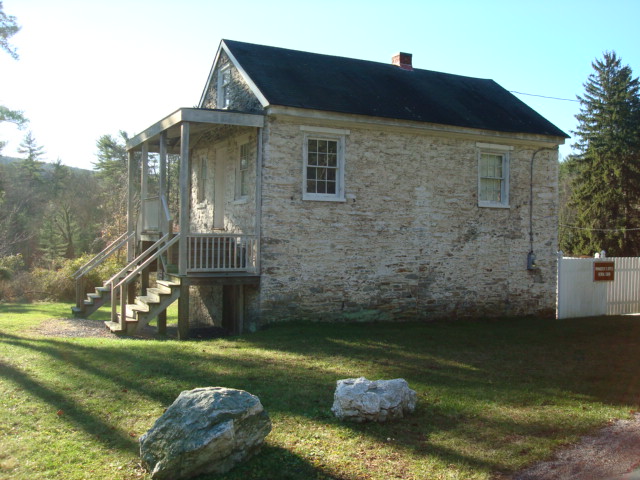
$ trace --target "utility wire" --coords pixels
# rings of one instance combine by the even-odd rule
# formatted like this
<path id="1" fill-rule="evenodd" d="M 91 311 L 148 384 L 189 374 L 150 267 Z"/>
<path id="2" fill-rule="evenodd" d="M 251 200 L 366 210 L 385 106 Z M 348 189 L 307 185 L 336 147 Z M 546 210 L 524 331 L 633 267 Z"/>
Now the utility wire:
<path id="1" fill-rule="evenodd" d="M 549 99 L 565 101 L 579 102 L 579 100 L 575 99 L 571 99 L 555 97 L 540 95 L 521 92 L 515 91 L 510 91 L 510 93 L 514 93 L 518 94 L 531 96 Z"/>

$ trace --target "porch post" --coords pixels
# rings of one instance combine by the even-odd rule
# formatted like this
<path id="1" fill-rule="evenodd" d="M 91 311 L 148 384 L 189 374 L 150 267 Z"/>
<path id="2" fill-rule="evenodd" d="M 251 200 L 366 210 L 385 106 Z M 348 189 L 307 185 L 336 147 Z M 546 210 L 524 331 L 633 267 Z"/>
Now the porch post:
<path id="1" fill-rule="evenodd" d="M 186 277 L 182 277 L 180 287 L 180 296 L 178 300 L 178 339 L 181 340 L 187 339 L 189 335 L 189 306 L 190 286 L 189 281 Z"/>
<path id="2" fill-rule="evenodd" d="M 159 143 L 159 195 L 161 200 L 160 211 L 160 225 L 162 234 L 168 233 L 167 229 L 168 229 L 167 221 L 165 217 L 164 210 L 162 204 L 162 198 L 164 198 L 168 206 L 168 201 L 166 189 L 167 159 L 166 131 L 164 131 L 160 134 Z"/>
<path id="3" fill-rule="evenodd" d="M 263 156 L 263 128 L 259 127 L 257 130 L 257 147 L 256 170 L 256 201 L 255 228 L 254 232 L 256 236 L 256 254 L 255 273 L 260 275 L 260 261 L 261 257 L 260 253 L 262 213 L 262 178 Z"/>
<path id="4" fill-rule="evenodd" d="M 187 122 L 181 123 L 181 139 L 180 162 L 179 180 L 180 202 L 180 211 L 179 220 L 180 234 L 178 250 L 179 250 L 179 275 L 184 276 L 187 272 L 187 246 L 189 230 L 190 192 L 189 183 L 190 174 L 189 143 L 190 124 Z"/>
<path id="5" fill-rule="evenodd" d="M 142 230 L 144 231 L 147 224 L 145 202 L 148 197 L 148 145 L 146 142 L 141 145 L 141 173 L 140 206 Z"/>
<path id="6" fill-rule="evenodd" d="M 147 199 L 148 195 L 148 145 L 146 142 L 141 145 L 141 199 Z"/>
<path id="7" fill-rule="evenodd" d="M 181 124 L 181 138 L 179 183 L 180 201 L 179 205 L 180 209 L 179 219 L 180 233 L 178 248 L 179 254 L 179 274 L 181 278 L 180 293 L 178 304 L 178 339 L 185 339 L 188 337 L 189 323 L 189 281 L 186 276 L 187 270 L 188 239 L 190 219 L 190 181 L 189 137 L 190 129 L 190 125 L 187 121 Z"/>
<path id="8" fill-rule="evenodd" d="M 134 152 L 130 149 L 128 152 L 128 187 L 127 210 L 127 233 L 131 233 L 135 230 L 134 213 L 134 202 L 135 188 L 134 183 L 136 170 L 135 165 Z M 130 262 L 135 257 L 135 237 L 131 237 L 127 243 L 127 261 Z"/>
<path id="9" fill-rule="evenodd" d="M 160 134 L 159 141 L 159 179 L 158 183 L 159 209 L 159 223 L 160 237 L 170 232 L 171 228 L 170 221 L 165 213 L 164 205 L 166 204 L 168 209 L 168 200 L 166 190 L 166 168 L 167 154 L 166 131 L 164 131 Z M 165 278 L 163 258 L 167 259 L 167 263 L 169 263 L 169 254 L 165 254 L 157 260 L 157 278 Z M 158 317 L 158 329 L 160 332 L 160 317 Z M 160 315 L 164 314 L 166 323 L 166 310 Z"/>

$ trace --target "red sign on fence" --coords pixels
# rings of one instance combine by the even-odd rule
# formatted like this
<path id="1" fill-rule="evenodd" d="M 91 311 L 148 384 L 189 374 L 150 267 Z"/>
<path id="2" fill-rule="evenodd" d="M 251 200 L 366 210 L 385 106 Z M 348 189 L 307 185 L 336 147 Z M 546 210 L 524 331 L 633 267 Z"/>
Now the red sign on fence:
<path id="1" fill-rule="evenodd" d="M 610 261 L 597 261 L 593 263 L 593 282 L 602 281 L 614 281 L 614 275 L 615 271 L 614 262 Z"/>

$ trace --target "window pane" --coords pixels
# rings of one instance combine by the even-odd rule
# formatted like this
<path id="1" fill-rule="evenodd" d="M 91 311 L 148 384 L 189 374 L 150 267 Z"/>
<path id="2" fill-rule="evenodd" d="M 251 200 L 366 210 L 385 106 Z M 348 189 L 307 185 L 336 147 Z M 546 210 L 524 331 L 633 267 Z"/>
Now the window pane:
<path id="1" fill-rule="evenodd" d="M 480 163 L 480 176 L 483 177 L 502 178 L 502 169 L 503 159 L 502 155 L 492 154 L 481 154 Z"/>
<path id="2" fill-rule="evenodd" d="M 328 157 L 327 165 L 333 167 L 337 167 L 337 154 L 329 154 Z"/>
<path id="3" fill-rule="evenodd" d="M 309 139 L 308 142 L 308 150 L 311 154 L 312 151 L 313 153 L 317 152 L 318 148 L 317 144 L 317 140 Z"/>
<path id="4" fill-rule="evenodd" d="M 336 170 L 334 169 L 327 169 L 327 180 L 335 182 L 336 180 Z"/>
<path id="5" fill-rule="evenodd" d="M 246 173 L 247 172 L 242 172 L 241 175 L 241 187 L 240 192 L 241 196 L 247 196 L 248 194 L 248 177 Z"/>
<path id="6" fill-rule="evenodd" d="M 321 194 L 327 193 L 327 191 L 326 187 L 327 183 L 324 181 L 318 181 L 317 184 L 317 193 L 323 193 Z"/>
<path id="7" fill-rule="evenodd" d="M 327 149 L 328 153 L 333 154 L 337 154 L 337 142 L 333 141 L 329 141 L 328 144 Z"/>
<path id="8" fill-rule="evenodd" d="M 318 165 L 318 154 L 316 153 L 309 153 L 308 158 L 308 165 Z"/>
<path id="9" fill-rule="evenodd" d="M 482 178 L 480 184 L 480 200 L 484 201 L 501 203 L 502 193 L 502 181 L 498 179 L 490 179 Z"/>
<path id="10" fill-rule="evenodd" d="M 326 183 L 327 193 L 331 194 L 335 194 L 336 192 L 336 183 L 334 182 L 328 182 Z"/>
<path id="11" fill-rule="evenodd" d="M 315 188 L 316 184 L 314 180 L 308 180 L 307 183 L 307 192 L 310 193 L 316 193 L 316 192 Z"/>
<path id="12" fill-rule="evenodd" d="M 316 178 L 316 168 L 310 167 L 308 167 L 307 170 L 307 179 L 310 180 L 315 180 Z"/>

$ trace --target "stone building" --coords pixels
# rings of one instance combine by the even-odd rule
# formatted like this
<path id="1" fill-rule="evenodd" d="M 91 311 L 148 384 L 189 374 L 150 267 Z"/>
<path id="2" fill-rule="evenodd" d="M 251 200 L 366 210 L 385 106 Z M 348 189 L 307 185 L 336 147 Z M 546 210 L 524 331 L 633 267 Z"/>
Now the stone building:
<path id="1" fill-rule="evenodd" d="M 557 230 L 557 148 L 568 136 L 493 81 L 412 68 L 411 54 L 400 53 L 387 64 L 222 40 L 197 109 L 181 109 L 134 137 L 128 144 L 131 159 L 140 152 L 145 164 L 150 151 L 159 154 L 161 175 L 167 153 L 180 153 L 181 182 L 180 219 L 172 229 L 162 213 L 163 179 L 156 197 L 150 196 L 146 172 L 142 176 L 140 217 L 136 229 L 133 185 L 130 194 L 131 259 L 135 262 L 134 243 L 147 246 L 162 237 L 155 250 L 172 238 L 174 253 L 158 265 L 177 263 L 171 285 L 173 299 L 180 298 L 181 325 L 222 325 L 237 333 L 284 320 L 369 321 L 516 315 L 553 315 L 555 311 Z"/>

